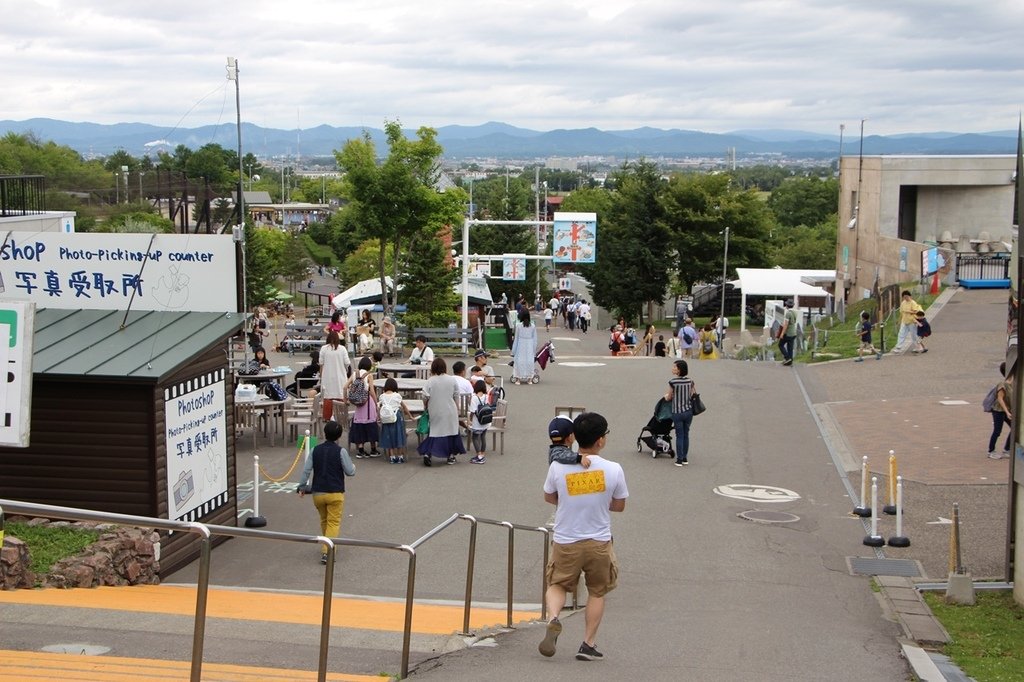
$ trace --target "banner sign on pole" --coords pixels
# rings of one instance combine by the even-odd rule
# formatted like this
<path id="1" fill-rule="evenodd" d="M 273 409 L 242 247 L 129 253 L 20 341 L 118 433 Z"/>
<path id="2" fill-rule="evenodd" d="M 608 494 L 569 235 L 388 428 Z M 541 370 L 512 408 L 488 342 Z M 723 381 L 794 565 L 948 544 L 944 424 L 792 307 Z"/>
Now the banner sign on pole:
<path id="1" fill-rule="evenodd" d="M 502 276 L 504 280 L 516 280 L 525 281 L 526 277 L 526 263 L 525 254 L 504 254 L 502 259 L 503 267 L 503 274 Z"/>
<path id="2" fill-rule="evenodd" d="M 595 263 L 596 247 L 596 213 L 580 213 L 554 212 L 553 236 L 553 262 L 558 263 Z"/>
<path id="3" fill-rule="evenodd" d="M 4 368 L 7 379 L 0 389 L 0 445 L 16 447 L 29 447 L 31 408 L 32 368 L 35 304 L 13 301 L 1 301 L 0 306 L 0 367 Z"/>
<path id="4" fill-rule="evenodd" d="M 931 275 L 940 270 L 942 263 L 940 263 L 940 257 L 937 246 L 923 250 L 921 254 L 922 266 L 922 278 Z"/>
<path id="5" fill-rule="evenodd" d="M 571 279 L 567 277 L 563 278 L 558 278 L 558 291 L 567 291 L 571 290 Z"/>
<path id="6" fill-rule="evenodd" d="M 135 310 L 183 310 L 201 312 L 235 312 L 237 307 L 235 248 L 231 235 L 123 234 L 99 233 L 13 233 L 0 249 L 0 277 L 5 285 L 5 298 L 29 301 L 46 308 L 122 310 L 130 307 Z"/>

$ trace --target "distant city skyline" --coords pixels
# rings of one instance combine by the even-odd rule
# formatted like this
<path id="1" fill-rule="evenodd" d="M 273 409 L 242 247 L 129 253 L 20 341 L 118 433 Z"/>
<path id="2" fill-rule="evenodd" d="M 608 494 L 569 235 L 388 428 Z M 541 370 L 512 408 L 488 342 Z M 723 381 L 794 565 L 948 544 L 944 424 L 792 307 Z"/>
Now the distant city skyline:
<path id="1" fill-rule="evenodd" d="M 454 0 L 326 3 L 296 0 L 286 5 L 259 0 L 214 3 L 184 0 L 171 4 L 53 0 L 0 0 L 0 86 L 7 95 L 1 117 L 18 121 L 37 117 L 102 123 L 141 122 L 173 129 L 234 121 L 234 87 L 225 77 L 226 56 L 239 59 L 243 120 L 265 127 L 306 130 L 322 124 L 381 128 L 385 120 L 399 120 L 405 128 L 482 124 L 492 120 L 539 131 L 593 127 L 609 131 L 648 127 L 721 133 L 739 130 L 801 130 L 834 136 L 845 123 L 847 136 L 858 133 L 861 118 L 869 134 L 888 135 L 928 131 L 987 132 L 1014 128 L 1024 102 L 1022 94 L 1024 3 L 1003 0 L 980 4 L 956 0 L 869 0 L 848 6 L 821 0 L 740 1 L 718 5 L 686 0 L 613 1 L 598 0 L 458 2 Z"/>

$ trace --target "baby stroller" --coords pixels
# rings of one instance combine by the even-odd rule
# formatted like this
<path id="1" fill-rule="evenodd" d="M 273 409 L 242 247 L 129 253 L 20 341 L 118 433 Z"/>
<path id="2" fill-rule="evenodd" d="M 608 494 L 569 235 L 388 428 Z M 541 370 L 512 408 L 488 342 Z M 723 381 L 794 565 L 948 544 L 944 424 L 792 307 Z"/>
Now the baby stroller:
<path id="1" fill-rule="evenodd" d="M 535 355 L 535 362 L 540 366 L 540 370 L 535 369 L 533 376 L 529 379 L 529 383 L 536 384 L 540 382 L 540 371 L 545 369 L 548 362 L 555 363 L 554 348 L 554 344 L 548 340 Z M 528 381 L 519 378 L 513 373 L 511 380 L 512 384 L 521 383 L 525 383 Z M 509 362 L 510 366 L 515 362 Z"/>
<path id="2" fill-rule="evenodd" d="M 636 442 L 637 452 L 642 452 L 644 444 L 652 451 L 651 456 L 655 459 L 661 452 L 674 457 L 674 453 L 672 445 L 672 437 L 673 423 L 671 417 L 671 402 L 661 397 L 656 405 L 653 415 L 646 426 L 642 428 Z"/>

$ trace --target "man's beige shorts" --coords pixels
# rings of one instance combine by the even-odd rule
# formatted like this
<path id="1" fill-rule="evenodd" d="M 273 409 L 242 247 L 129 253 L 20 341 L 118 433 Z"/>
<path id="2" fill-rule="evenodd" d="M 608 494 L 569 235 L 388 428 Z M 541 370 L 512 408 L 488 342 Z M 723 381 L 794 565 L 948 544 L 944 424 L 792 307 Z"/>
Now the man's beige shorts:
<path id="1" fill-rule="evenodd" d="M 569 592 L 573 591 L 577 585 L 580 574 L 584 573 L 588 594 L 600 598 L 617 587 L 618 566 L 612 541 L 583 540 L 575 543 L 567 544 L 552 543 L 552 553 L 547 569 L 547 580 L 549 585 L 557 585 Z"/>

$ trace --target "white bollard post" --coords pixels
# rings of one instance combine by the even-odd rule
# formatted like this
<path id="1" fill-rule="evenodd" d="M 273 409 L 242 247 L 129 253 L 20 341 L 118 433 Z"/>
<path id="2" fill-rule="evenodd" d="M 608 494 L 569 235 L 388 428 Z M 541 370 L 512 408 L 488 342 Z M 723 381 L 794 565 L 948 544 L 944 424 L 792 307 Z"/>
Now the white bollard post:
<path id="1" fill-rule="evenodd" d="M 253 493 L 253 514 L 245 520 L 245 526 L 250 528 L 257 527 L 265 527 L 267 524 L 266 519 L 260 516 L 259 507 L 259 490 L 260 486 L 259 467 L 259 456 L 254 454 L 254 469 L 253 482 L 254 486 Z"/>
<path id="2" fill-rule="evenodd" d="M 866 505 L 868 466 L 868 456 L 862 456 L 861 479 L 861 484 L 860 497 L 859 501 L 853 510 L 853 514 L 860 517 L 867 517 L 872 515 L 872 508 Z"/>
<path id="3" fill-rule="evenodd" d="M 910 539 L 903 535 L 903 485 L 901 476 L 897 476 L 896 481 L 896 528 L 895 535 L 889 538 L 888 543 L 889 546 L 901 548 L 910 546 Z"/>
<path id="4" fill-rule="evenodd" d="M 871 488 L 872 502 L 871 524 L 870 535 L 864 537 L 863 544 L 868 546 L 877 547 L 883 546 L 885 542 L 884 538 L 878 534 L 877 499 L 878 488 L 877 481 L 877 477 L 872 477 L 872 484 Z"/>

